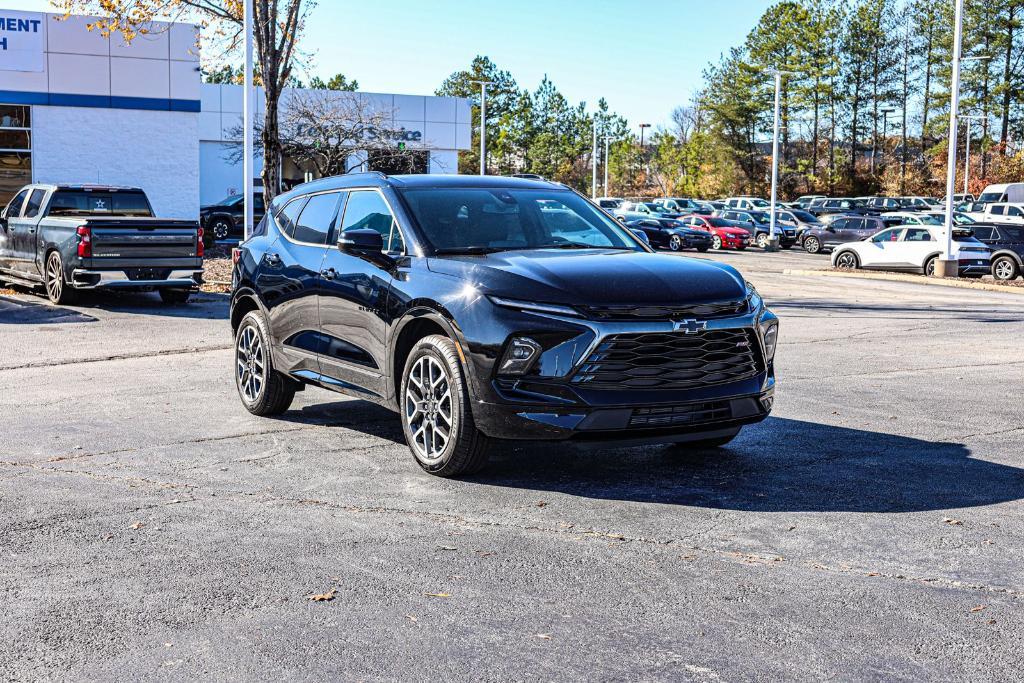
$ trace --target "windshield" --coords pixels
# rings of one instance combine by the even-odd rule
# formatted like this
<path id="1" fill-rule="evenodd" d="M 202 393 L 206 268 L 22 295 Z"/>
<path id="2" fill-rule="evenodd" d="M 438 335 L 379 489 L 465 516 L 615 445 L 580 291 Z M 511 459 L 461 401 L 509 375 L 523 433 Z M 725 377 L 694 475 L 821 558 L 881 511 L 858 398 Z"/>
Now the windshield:
<path id="1" fill-rule="evenodd" d="M 758 207 L 769 207 L 770 203 L 766 200 L 760 199 L 755 198 L 750 200 L 751 205 Z"/>
<path id="2" fill-rule="evenodd" d="M 753 212 L 749 212 L 749 214 L 756 223 L 766 224 L 770 223 L 770 219 L 768 213 L 754 211 Z"/>
<path id="3" fill-rule="evenodd" d="M 1000 192 L 994 192 L 990 193 L 983 193 L 979 196 L 978 201 L 982 203 L 990 203 L 997 202 L 1001 201 L 1003 194 Z"/>
<path id="4" fill-rule="evenodd" d="M 449 189 L 412 189 L 400 191 L 423 234 L 438 253 L 483 253 L 493 251 L 551 248 L 604 248 L 641 250 L 634 236 L 575 193 L 563 190 L 453 188 Z"/>
<path id="5" fill-rule="evenodd" d="M 230 195 L 215 203 L 214 206 L 231 206 L 242 201 L 242 195 Z"/>
<path id="6" fill-rule="evenodd" d="M 916 221 L 922 224 L 935 225 L 942 225 L 945 223 L 943 221 L 933 216 L 924 214 L 920 214 L 914 217 Z"/>
<path id="7" fill-rule="evenodd" d="M 721 218 L 713 217 L 706 220 L 714 227 L 735 227 L 732 222 Z"/>
<path id="8" fill-rule="evenodd" d="M 48 216 L 108 216 L 149 217 L 153 215 L 145 194 L 137 191 L 126 191 L 57 190 L 53 195 L 48 211 Z"/>
<path id="9" fill-rule="evenodd" d="M 797 210 L 795 209 L 790 212 L 799 220 L 803 222 L 814 223 L 820 222 L 818 218 L 812 214 L 808 212 L 801 210 Z"/>

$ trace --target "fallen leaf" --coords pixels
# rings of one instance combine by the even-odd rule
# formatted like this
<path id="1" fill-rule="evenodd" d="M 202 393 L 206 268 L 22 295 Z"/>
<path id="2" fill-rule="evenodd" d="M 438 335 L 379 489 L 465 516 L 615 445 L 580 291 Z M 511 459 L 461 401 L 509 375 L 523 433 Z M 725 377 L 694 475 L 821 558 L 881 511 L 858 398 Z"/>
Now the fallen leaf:
<path id="1" fill-rule="evenodd" d="M 948 525 L 963 525 L 963 521 L 956 519 L 946 517 L 942 521 Z"/>
<path id="2" fill-rule="evenodd" d="M 979 605 L 970 609 L 970 612 L 974 613 L 984 611 L 987 607 L 987 605 Z"/>
<path id="3" fill-rule="evenodd" d="M 422 594 L 427 597 L 442 598 L 449 598 L 452 596 L 447 593 L 434 593 L 426 592 Z"/>
<path id="4" fill-rule="evenodd" d="M 992 625 L 996 623 L 996 620 L 994 619 L 988 619 L 986 623 L 990 625 Z"/>
<path id="5" fill-rule="evenodd" d="M 881 574 L 878 572 L 868 572 L 867 571 L 866 576 L 873 577 L 879 576 Z"/>
<path id="6" fill-rule="evenodd" d="M 318 594 L 307 596 L 310 601 L 318 602 L 325 601 L 331 601 L 335 598 L 336 594 L 336 589 L 332 589 L 327 592 L 322 594 Z"/>
<path id="7" fill-rule="evenodd" d="M 491 551 L 487 551 L 477 550 L 478 551 L 474 551 L 481 557 L 486 557 L 495 555 L 495 553 Z"/>
<path id="8" fill-rule="evenodd" d="M 788 531 L 792 531 L 796 529 L 798 527 L 794 526 L 790 526 L 788 529 Z"/>
<path id="9" fill-rule="evenodd" d="M 145 525 L 141 522 L 135 522 L 129 527 L 134 530 L 139 530 Z"/>
<path id="10" fill-rule="evenodd" d="M 405 615 L 405 617 L 410 621 L 414 623 L 418 621 L 416 617 L 410 614 Z"/>
<path id="11" fill-rule="evenodd" d="M 552 639 L 550 634 L 545 634 L 541 633 L 539 634 L 535 634 L 535 637 L 541 639 L 548 640 Z"/>
<path id="12" fill-rule="evenodd" d="M 539 501 L 536 505 L 537 507 L 542 508 L 546 506 L 548 504 L 544 501 Z"/>

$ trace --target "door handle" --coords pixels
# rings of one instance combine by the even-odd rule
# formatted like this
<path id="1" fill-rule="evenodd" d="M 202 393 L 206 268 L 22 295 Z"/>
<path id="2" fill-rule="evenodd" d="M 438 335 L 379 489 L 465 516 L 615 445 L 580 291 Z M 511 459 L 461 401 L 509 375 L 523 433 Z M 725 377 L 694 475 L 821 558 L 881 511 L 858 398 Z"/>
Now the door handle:
<path id="1" fill-rule="evenodd" d="M 334 268 L 329 268 L 320 271 L 321 276 L 328 280 L 332 280 L 336 277 L 337 273 Z"/>
<path id="2" fill-rule="evenodd" d="M 268 253 L 264 255 L 264 259 L 268 265 L 276 266 L 281 264 L 281 259 L 279 255 L 275 253 Z"/>

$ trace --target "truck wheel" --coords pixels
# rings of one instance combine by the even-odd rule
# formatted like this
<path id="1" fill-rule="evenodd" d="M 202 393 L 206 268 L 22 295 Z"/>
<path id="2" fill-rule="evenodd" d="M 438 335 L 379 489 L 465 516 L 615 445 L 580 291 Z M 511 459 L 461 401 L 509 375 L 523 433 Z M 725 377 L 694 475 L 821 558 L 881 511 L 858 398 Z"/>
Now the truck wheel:
<path id="1" fill-rule="evenodd" d="M 191 292 L 186 289 L 160 289 L 159 294 L 163 302 L 167 304 L 183 304 L 188 302 Z"/>
<path id="2" fill-rule="evenodd" d="M 478 471 L 486 464 L 491 440 L 477 429 L 473 419 L 467 385 L 454 343 L 446 337 L 439 335 L 430 335 L 417 342 L 407 359 L 403 373 L 399 395 L 401 420 L 407 442 L 418 464 L 427 472 L 444 477 L 453 477 Z"/>
<path id="3" fill-rule="evenodd" d="M 215 240 L 223 240 L 229 237 L 231 230 L 231 223 L 227 220 L 223 218 L 216 219 L 211 226 L 211 231 Z"/>
<path id="4" fill-rule="evenodd" d="M 993 261 L 991 269 L 993 277 L 997 280 L 1002 281 L 1010 281 L 1017 278 L 1020 270 L 1018 265 L 1012 257 L 1008 256 L 1001 256 Z"/>
<path id="5" fill-rule="evenodd" d="M 295 396 L 295 383 L 274 369 L 269 346 L 269 337 L 262 315 L 257 311 L 251 311 L 243 317 L 236 334 L 235 349 L 235 376 L 237 390 L 244 406 L 250 413 L 260 416 L 270 416 L 282 414 L 288 409 Z"/>
<path id="6" fill-rule="evenodd" d="M 62 261 L 59 252 L 53 251 L 47 256 L 44 281 L 48 299 L 53 303 L 58 305 L 71 304 L 77 299 L 77 292 L 69 285 L 65 281 Z"/>

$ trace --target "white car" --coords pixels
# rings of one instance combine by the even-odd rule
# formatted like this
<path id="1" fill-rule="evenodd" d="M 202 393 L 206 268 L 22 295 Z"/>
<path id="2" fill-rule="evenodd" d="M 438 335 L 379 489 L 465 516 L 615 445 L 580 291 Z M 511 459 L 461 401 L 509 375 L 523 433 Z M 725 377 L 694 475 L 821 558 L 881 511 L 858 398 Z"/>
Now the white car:
<path id="1" fill-rule="evenodd" d="M 939 226 L 944 225 L 942 221 L 937 219 L 929 213 L 919 213 L 911 212 L 896 211 L 892 212 L 885 212 L 880 215 L 885 218 L 891 218 L 898 219 L 902 225 L 928 225 Z"/>
<path id="2" fill-rule="evenodd" d="M 725 203 L 728 209 L 749 210 L 765 210 L 770 207 L 770 203 L 766 200 L 760 198 L 748 196 L 726 198 Z"/>
<path id="3" fill-rule="evenodd" d="M 624 203 L 624 199 L 613 197 L 600 197 L 595 200 L 600 207 L 609 211 L 616 209 Z"/>
<path id="4" fill-rule="evenodd" d="M 852 242 L 834 248 L 831 258 L 832 265 L 838 268 L 855 269 L 859 268 L 923 273 L 929 275 L 934 274 L 935 262 L 944 250 L 945 233 L 941 226 L 898 226 L 880 231 L 864 241 Z M 959 261 L 959 275 L 963 277 L 980 277 L 991 272 L 991 250 L 972 236 L 970 231 L 954 229 L 953 254 Z"/>

